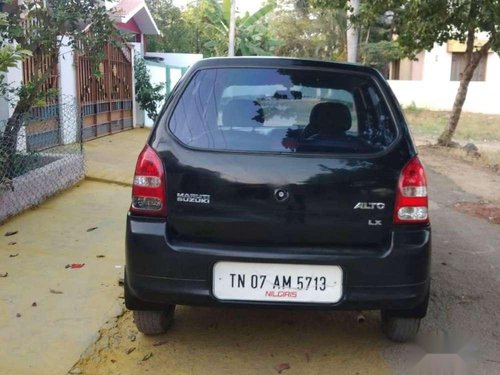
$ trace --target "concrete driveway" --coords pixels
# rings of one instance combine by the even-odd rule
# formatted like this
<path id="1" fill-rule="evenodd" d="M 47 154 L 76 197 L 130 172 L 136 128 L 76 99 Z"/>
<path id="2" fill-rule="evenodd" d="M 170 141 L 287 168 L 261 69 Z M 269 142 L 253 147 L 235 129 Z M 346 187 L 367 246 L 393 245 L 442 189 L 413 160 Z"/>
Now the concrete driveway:
<path id="1" fill-rule="evenodd" d="M 131 186 L 133 177 L 134 169 L 137 158 L 145 143 L 150 132 L 150 129 L 144 128 L 138 128 L 136 129 L 115 134 L 111 136 L 104 137 L 85 143 L 84 147 L 86 164 L 86 176 L 88 179 L 102 182 L 112 182 Z"/>
<path id="2" fill-rule="evenodd" d="M 27 374 L 65 374 L 79 358 L 82 352 L 98 338 L 98 332 L 105 322 L 123 312 L 123 304 L 120 297 L 123 293 L 117 282 L 123 273 L 125 216 L 130 202 L 130 187 L 124 186 L 131 183 L 135 162 L 149 132 L 141 128 L 92 141 L 85 144 L 87 160 L 87 174 L 97 181 L 85 180 L 75 187 L 50 199 L 38 207 L 17 216 L 0 226 L 0 274 L 8 273 L 8 277 L 0 278 L 0 375 Z M 85 264 L 79 270 L 65 267 L 72 264 Z M 18 232 L 10 236 L 4 236 L 9 232 Z"/>
<path id="3" fill-rule="evenodd" d="M 225 309 L 180 307 L 172 331 L 160 337 L 148 338 L 137 333 L 129 313 L 123 314 L 122 291 L 117 282 L 123 271 L 124 221 L 130 198 L 130 183 L 136 158 L 149 132 L 141 129 L 95 140 L 85 145 L 90 180 L 9 221 L 0 228 L 0 273 L 9 272 L 8 277 L 0 279 L 0 374 L 64 374 L 68 372 L 88 374 L 130 374 L 147 373 L 184 374 L 368 374 L 405 373 L 424 357 L 421 374 L 426 374 L 443 359 L 460 367 L 465 359 L 473 374 L 500 374 L 500 232 L 497 225 L 457 212 L 452 205 L 459 201 L 479 201 L 481 197 L 467 193 L 449 178 L 429 169 L 432 198 L 431 211 L 434 230 L 433 284 L 430 312 L 423 325 L 424 338 L 434 337 L 433 345 L 396 345 L 387 341 L 378 330 L 379 318 L 377 313 L 365 313 L 366 323 L 358 324 L 358 312 L 335 312 Z M 64 268 L 70 263 L 86 263 L 81 269 Z M 8 231 L 18 231 L 14 236 L 4 237 Z M 424 358 L 426 351 L 434 354 Z"/>

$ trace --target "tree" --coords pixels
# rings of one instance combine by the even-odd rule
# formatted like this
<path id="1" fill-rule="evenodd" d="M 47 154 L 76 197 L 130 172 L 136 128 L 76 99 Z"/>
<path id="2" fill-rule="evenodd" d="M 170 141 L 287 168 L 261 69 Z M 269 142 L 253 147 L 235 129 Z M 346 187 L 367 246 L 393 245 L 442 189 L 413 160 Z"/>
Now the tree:
<path id="1" fill-rule="evenodd" d="M 5 45 L 0 47 L 0 72 L 5 73 L 10 68 L 16 67 L 18 62 L 23 60 L 26 57 L 31 56 L 30 52 L 26 50 L 23 50 L 18 46 L 15 47 L 11 45 Z"/>
<path id="2" fill-rule="evenodd" d="M 28 50 L 24 50 L 19 46 L 15 46 L 9 43 L 9 40 L 0 40 L 0 97 L 6 96 L 9 90 L 8 84 L 4 80 L 5 78 L 5 74 L 8 70 L 10 68 L 16 67 L 18 62 L 23 60 L 23 59 L 32 55 Z M 8 26 L 8 14 L 1 12 L 0 15 L 0 29 L 4 27 Z"/>
<path id="3" fill-rule="evenodd" d="M 142 57 L 135 56 L 134 64 L 135 92 L 136 99 L 141 109 L 145 111 L 152 120 L 155 121 L 157 117 L 157 104 L 165 97 L 162 91 L 164 86 L 160 84 L 154 85 L 151 82 L 151 76 Z"/>
<path id="4" fill-rule="evenodd" d="M 394 39 L 394 31 L 393 18 L 389 16 L 377 16 L 361 22 L 359 18 L 357 24 L 361 36 L 359 46 L 360 61 L 364 64 L 378 69 L 385 77 L 389 77 L 390 65 L 391 61 L 402 59 L 405 55 L 397 40 Z"/>
<path id="5" fill-rule="evenodd" d="M 388 76 L 388 64 L 393 61 L 398 60 L 404 57 L 404 55 L 401 48 L 397 42 L 386 40 L 381 40 L 377 42 L 368 42 L 361 44 L 360 54 L 362 58 L 362 62 L 381 71 L 384 76 Z"/>
<path id="6" fill-rule="evenodd" d="M 76 51 L 87 54 L 95 64 L 97 73 L 97 63 L 103 56 L 103 44 L 111 40 L 117 33 L 104 5 L 98 0 L 25 0 L 19 5 L 12 5 L 8 15 L 0 26 L 0 40 L 15 44 L 17 52 L 25 51 L 21 57 L 25 57 L 28 53 L 32 55 L 33 74 L 30 81 L 22 83 L 15 93 L 18 99 L 14 107 L 13 115 L 9 118 L 0 139 L 0 156 L 4 159 L 7 178 L 13 178 L 13 160 L 16 150 L 17 138 L 25 117 L 35 105 L 39 105 L 47 99 L 47 95 L 55 95 L 53 91 L 48 93 L 43 88 L 47 86 L 50 76 L 53 71 L 53 66 L 47 66 L 47 61 L 51 61 L 55 65 L 59 58 L 61 47 L 65 44 L 69 45 Z"/>
<path id="7" fill-rule="evenodd" d="M 328 60 L 346 60 L 346 14 L 343 10 L 311 7 L 306 3 L 298 3 L 294 0 L 283 0 L 278 3 L 277 11 L 270 16 L 269 25 L 271 36 L 275 41 L 274 54 L 281 56 L 316 58 Z"/>
<path id="8" fill-rule="evenodd" d="M 161 33 L 159 36 L 148 37 L 148 43 L 147 45 L 148 51 L 154 52 L 191 53 L 195 52 L 195 28 L 185 19 L 181 10 L 173 4 L 172 0 L 145 0 Z"/>
<path id="9" fill-rule="evenodd" d="M 295 48 L 299 47 L 304 48 L 307 57 L 315 57 L 353 62 L 360 61 L 364 64 L 375 67 L 385 74 L 388 70 L 387 66 L 391 61 L 403 57 L 401 49 L 397 43 L 392 40 L 392 27 L 386 24 L 380 15 L 365 20 L 359 17 L 360 7 L 356 11 L 354 5 L 358 6 L 361 2 L 342 0 L 287 0 L 279 3 L 292 3 L 297 13 L 304 15 L 302 24 L 291 12 L 292 7 L 287 6 L 287 17 L 274 28 L 281 46 L 277 48 L 278 53 L 289 44 Z M 326 51 L 334 49 L 335 53 L 321 54 L 323 48 L 312 54 L 311 48 L 315 47 L 316 43 L 321 44 Z M 352 21 L 348 23 L 347 14 L 349 13 Z"/>
<path id="10" fill-rule="evenodd" d="M 360 11 L 361 4 L 361 0 L 295 0 L 301 3 L 308 1 L 313 7 L 323 9 L 337 9 L 346 12 L 347 20 L 346 35 L 347 61 L 353 63 L 358 62 L 360 33 L 360 25 L 353 21 L 357 18 Z"/>
<path id="11" fill-rule="evenodd" d="M 465 44 L 465 54 L 467 63 L 461 75 L 459 86 L 447 125 L 438 139 L 438 145 L 449 146 L 452 142 L 453 136 L 458 125 L 470 81 L 481 60 L 486 58 L 490 50 L 500 53 L 500 0 L 373 0 L 362 4 L 359 20 L 366 21 L 378 17 L 389 10 L 394 12 L 394 32 L 397 36 L 397 41 L 406 56 L 412 57 L 421 50 L 432 50 L 434 43 L 443 44 L 450 40 L 457 40 Z M 485 39 L 484 44 L 477 44 L 477 36 L 481 33 Z"/>
<path id="12" fill-rule="evenodd" d="M 228 51 L 228 47 L 230 16 L 230 0 L 223 0 L 221 4 L 216 0 L 200 0 L 197 6 L 192 5 L 187 11 L 192 20 L 193 24 L 197 25 L 204 54 L 211 56 L 226 56 Z M 273 43 L 270 37 L 269 30 L 265 22 L 265 16 L 271 12 L 275 6 L 274 2 L 269 2 L 251 16 L 248 12 L 241 16 L 237 16 L 236 21 L 235 55 L 239 56 L 252 55 L 269 55 L 272 47 Z"/>
<path id="13" fill-rule="evenodd" d="M 372 17 L 368 19 L 360 18 L 360 14 L 363 2 L 359 0 L 309 0 L 313 8 L 318 9 L 334 10 L 337 12 L 343 12 L 346 20 L 346 61 L 353 63 L 360 61 L 364 64 L 375 67 L 385 73 L 388 64 L 394 56 L 399 56 L 398 52 L 399 50 L 397 43 L 394 43 L 391 39 L 386 26 L 382 25 L 381 17 Z M 308 0 L 295 0 L 299 2 L 303 2 Z"/>

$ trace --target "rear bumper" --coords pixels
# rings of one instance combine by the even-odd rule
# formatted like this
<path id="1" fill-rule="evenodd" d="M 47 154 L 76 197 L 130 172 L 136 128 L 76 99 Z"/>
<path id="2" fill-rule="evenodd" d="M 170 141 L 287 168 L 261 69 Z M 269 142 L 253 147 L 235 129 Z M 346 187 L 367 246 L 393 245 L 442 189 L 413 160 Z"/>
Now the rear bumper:
<path id="1" fill-rule="evenodd" d="M 149 309 L 160 308 L 166 304 L 246 306 L 302 308 L 317 308 L 343 310 L 409 310 L 423 304 L 428 294 L 430 276 L 431 234 L 430 227 L 398 227 L 393 233 L 391 247 L 385 251 L 346 250 L 304 249 L 275 249 L 249 248 L 241 249 L 199 246 L 198 247 L 170 245 L 166 235 L 166 222 L 158 219 L 138 218 L 129 216 L 127 220 L 126 251 L 126 304 L 129 309 Z M 223 301 L 216 299 L 212 293 L 212 271 L 214 264 L 219 261 L 230 261 L 337 265 L 343 268 L 343 298 L 334 304 L 275 303 L 271 302 Z"/>

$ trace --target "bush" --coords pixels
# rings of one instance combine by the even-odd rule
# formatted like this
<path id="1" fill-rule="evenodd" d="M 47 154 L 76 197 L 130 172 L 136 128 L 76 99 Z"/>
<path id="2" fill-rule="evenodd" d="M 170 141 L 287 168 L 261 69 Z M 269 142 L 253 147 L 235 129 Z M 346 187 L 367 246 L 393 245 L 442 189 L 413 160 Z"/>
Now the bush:
<path id="1" fill-rule="evenodd" d="M 413 100 L 410 105 L 406 106 L 405 111 L 412 112 L 418 112 L 419 110 L 419 108 L 417 107 L 415 102 Z"/>
<path id="2" fill-rule="evenodd" d="M 158 102 L 164 99 L 164 96 L 161 92 L 163 88 L 162 84 L 154 85 L 151 82 L 151 76 L 146 66 L 145 61 L 142 57 L 136 56 L 135 59 L 135 85 L 136 99 L 141 109 L 145 111 L 152 120 L 155 121 L 158 114 L 157 109 Z"/>

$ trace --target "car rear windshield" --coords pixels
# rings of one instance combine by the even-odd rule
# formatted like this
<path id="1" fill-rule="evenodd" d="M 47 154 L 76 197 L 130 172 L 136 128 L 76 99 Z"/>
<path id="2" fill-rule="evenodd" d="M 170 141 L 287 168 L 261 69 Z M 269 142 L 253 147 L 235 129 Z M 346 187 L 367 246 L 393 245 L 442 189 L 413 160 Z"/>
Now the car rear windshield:
<path id="1" fill-rule="evenodd" d="M 343 71 L 267 68 L 220 68 L 200 70 L 193 77 L 182 94 L 169 120 L 170 131 L 184 144 L 192 148 L 234 151 L 304 153 L 374 153 L 389 147 L 396 137 L 396 128 L 386 103 L 378 88 L 369 76 Z"/>

